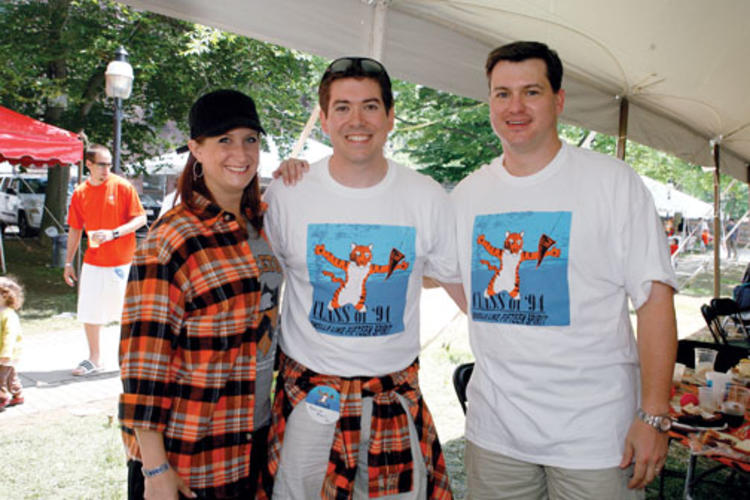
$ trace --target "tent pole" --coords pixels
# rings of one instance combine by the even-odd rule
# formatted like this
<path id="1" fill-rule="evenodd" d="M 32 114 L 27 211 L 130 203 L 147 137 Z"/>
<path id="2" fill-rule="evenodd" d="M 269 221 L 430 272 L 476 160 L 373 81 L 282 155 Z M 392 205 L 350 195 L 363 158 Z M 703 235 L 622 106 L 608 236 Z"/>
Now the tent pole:
<path id="1" fill-rule="evenodd" d="M 382 61 L 384 46 L 387 10 L 391 0 L 376 0 L 374 5 L 372 29 L 370 33 L 369 56 L 379 61 Z"/>
<path id="2" fill-rule="evenodd" d="M 628 124 L 629 105 L 627 97 L 620 97 L 619 120 L 618 134 L 616 146 L 616 157 L 624 161 L 626 153 L 627 130 Z"/>
<path id="3" fill-rule="evenodd" d="M 721 240 L 720 233 L 720 166 L 720 144 L 718 140 L 713 142 L 712 146 L 715 168 L 713 173 L 714 189 L 714 217 L 713 222 L 714 244 L 714 298 L 720 297 L 720 287 L 721 283 L 720 268 L 720 244 Z"/>
<path id="4" fill-rule="evenodd" d="M 318 119 L 320 112 L 320 107 L 317 102 L 301 133 L 291 151 L 290 158 L 298 158 L 300 155 L 308 138 Z"/>

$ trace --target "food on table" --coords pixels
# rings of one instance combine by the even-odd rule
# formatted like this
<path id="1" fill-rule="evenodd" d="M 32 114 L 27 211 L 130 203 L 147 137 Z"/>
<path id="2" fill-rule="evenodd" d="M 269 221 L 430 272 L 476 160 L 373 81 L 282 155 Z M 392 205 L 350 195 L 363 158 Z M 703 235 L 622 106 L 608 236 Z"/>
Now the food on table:
<path id="1" fill-rule="evenodd" d="M 691 403 L 682 407 L 682 414 L 677 417 L 677 421 L 683 424 L 698 427 L 722 427 L 725 423 L 725 419 L 721 413 L 713 413 L 705 412 L 699 407 Z"/>
<path id="2" fill-rule="evenodd" d="M 741 453 L 750 455 L 750 439 L 745 439 L 740 441 L 739 441 L 732 445 L 732 449 Z"/>
<path id="3" fill-rule="evenodd" d="M 697 404 L 692 402 L 682 405 L 682 412 L 687 415 L 700 416 L 703 412 Z"/>
<path id="4" fill-rule="evenodd" d="M 742 440 L 730 434 L 718 431 L 712 430 L 708 430 L 701 436 L 700 441 L 701 443 L 708 446 L 715 446 L 720 443 L 726 444 L 732 446 L 736 445 Z"/>
<path id="5" fill-rule="evenodd" d="M 750 359 L 742 359 L 734 368 L 735 373 L 741 377 L 750 378 Z"/>

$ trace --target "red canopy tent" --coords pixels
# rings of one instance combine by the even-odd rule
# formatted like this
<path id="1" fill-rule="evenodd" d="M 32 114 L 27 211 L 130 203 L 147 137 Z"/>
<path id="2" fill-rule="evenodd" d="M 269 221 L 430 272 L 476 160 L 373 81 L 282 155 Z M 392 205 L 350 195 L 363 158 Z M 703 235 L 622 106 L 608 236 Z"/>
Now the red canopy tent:
<path id="1" fill-rule="evenodd" d="M 43 166 L 47 167 L 51 166 L 78 163 L 80 167 L 83 156 L 83 142 L 74 133 L 42 122 L 0 106 L 0 162 L 7 161 L 13 164 Z M 2 233 L 0 233 L 0 268 L 5 272 L 5 254 L 2 239 Z"/>
<path id="2" fill-rule="evenodd" d="M 83 142 L 72 132 L 42 122 L 0 106 L 0 161 L 7 161 L 11 163 L 28 166 L 32 164 L 50 166 L 61 164 L 71 164 L 80 162 L 83 157 Z"/>

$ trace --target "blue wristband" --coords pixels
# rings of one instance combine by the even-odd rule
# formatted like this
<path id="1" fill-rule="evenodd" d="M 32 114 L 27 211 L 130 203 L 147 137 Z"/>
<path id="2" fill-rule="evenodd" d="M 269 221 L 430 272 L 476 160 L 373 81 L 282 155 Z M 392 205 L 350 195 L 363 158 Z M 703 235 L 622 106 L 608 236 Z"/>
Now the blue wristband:
<path id="1" fill-rule="evenodd" d="M 161 474 L 165 472 L 170 468 L 168 462 L 165 462 L 160 465 L 152 469 L 148 469 L 142 468 L 142 472 L 145 478 L 150 478 Z"/>

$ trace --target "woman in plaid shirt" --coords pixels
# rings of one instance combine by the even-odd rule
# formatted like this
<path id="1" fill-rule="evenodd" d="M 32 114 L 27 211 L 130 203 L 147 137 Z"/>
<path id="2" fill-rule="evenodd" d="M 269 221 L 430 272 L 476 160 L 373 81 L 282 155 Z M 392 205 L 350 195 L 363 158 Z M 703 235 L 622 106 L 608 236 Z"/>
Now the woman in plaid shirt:
<path id="1" fill-rule="evenodd" d="M 262 207 L 257 174 L 260 134 L 264 133 L 252 99 L 236 91 L 222 90 L 203 95 L 190 111 L 190 155 L 179 181 L 180 202 L 158 221 L 136 253 L 130 275 L 123 314 L 120 359 L 123 388 L 119 411 L 128 458 L 128 498 L 253 498 L 266 462 L 266 439 L 270 415 L 269 393 L 276 345 L 275 330 L 281 272 L 262 231 Z"/>

